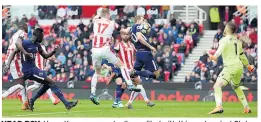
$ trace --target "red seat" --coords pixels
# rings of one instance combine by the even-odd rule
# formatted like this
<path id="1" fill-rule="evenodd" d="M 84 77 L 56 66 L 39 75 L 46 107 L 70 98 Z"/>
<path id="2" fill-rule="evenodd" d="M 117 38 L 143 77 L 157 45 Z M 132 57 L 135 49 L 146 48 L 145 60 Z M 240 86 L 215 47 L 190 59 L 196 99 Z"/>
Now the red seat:
<path id="1" fill-rule="evenodd" d="M 74 32 L 77 28 L 77 26 L 75 25 L 70 25 L 68 28 L 69 32 Z"/>
<path id="2" fill-rule="evenodd" d="M 216 51 L 217 50 L 212 49 L 214 50 L 210 50 L 209 53 L 212 55 L 214 55 Z"/>
<path id="3" fill-rule="evenodd" d="M 190 46 L 188 43 L 186 46 L 186 50 L 185 55 L 188 55 L 189 54 Z"/>
<path id="4" fill-rule="evenodd" d="M 199 32 L 202 36 L 204 33 L 204 25 L 203 24 L 199 24 Z"/>
<path id="5" fill-rule="evenodd" d="M 178 60 L 179 64 L 181 64 L 182 58 L 182 56 L 180 55 L 178 55 Z"/>
<path id="6" fill-rule="evenodd" d="M 55 42 L 55 45 L 59 45 L 61 43 L 61 39 L 59 38 L 57 38 Z"/>
<path id="7" fill-rule="evenodd" d="M 3 76 L 3 80 L 2 78 L 3 82 L 8 82 L 8 76 Z"/>
<path id="8" fill-rule="evenodd" d="M 173 47 L 175 52 L 178 53 L 178 49 L 180 46 L 180 44 L 174 44 Z"/>
<path id="9" fill-rule="evenodd" d="M 2 54 L 2 62 L 4 62 L 6 58 L 6 55 L 4 54 Z"/>

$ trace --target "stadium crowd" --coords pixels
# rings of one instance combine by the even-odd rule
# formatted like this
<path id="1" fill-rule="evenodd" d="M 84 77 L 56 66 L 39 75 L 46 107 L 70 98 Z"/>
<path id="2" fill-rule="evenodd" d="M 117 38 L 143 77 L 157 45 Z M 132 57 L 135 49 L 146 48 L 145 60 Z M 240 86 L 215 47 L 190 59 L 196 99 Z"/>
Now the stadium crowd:
<path id="1" fill-rule="evenodd" d="M 243 83 L 256 83 L 257 81 L 257 63 L 258 59 L 257 52 L 258 48 L 257 41 L 257 23 L 253 23 L 249 24 L 247 19 L 241 19 L 240 22 L 237 27 L 237 33 L 238 39 L 242 41 L 243 43 L 244 53 L 245 53 L 250 65 L 254 65 L 255 69 L 256 70 L 252 73 L 251 74 L 248 70 L 244 70 L 244 74 L 242 75 L 241 79 Z M 188 74 L 187 75 L 185 79 L 186 82 L 200 82 L 198 81 L 204 82 L 208 82 L 212 83 L 215 82 L 220 72 L 222 71 L 223 67 L 222 57 L 219 57 L 219 58 L 217 62 L 212 62 L 208 57 L 208 55 L 206 51 L 205 51 L 198 61 L 195 62 L 195 66 L 192 72 Z M 223 33 L 222 31 L 226 25 L 227 21 L 223 21 L 219 27 L 213 39 L 213 45 L 212 50 L 208 53 L 214 54 L 218 47 L 218 43 L 221 38 L 223 37 Z M 236 20 L 232 19 L 233 23 L 234 22 Z"/>
<path id="2" fill-rule="evenodd" d="M 59 52 L 54 56 L 47 60 L 45 69 L 48 75 L 54 78 L 56 81 L 61 82 L 76 81 L 74 82 L 83 81 L 90 82 L 92 76 L 94 72 L 92 65 L 91 52 L 93 36 L 93 25 L 92 21 L 86 26 L 81 20 L 77 26 L 68 25 L 67 19 L 77 19 L 81 17 L 81 7 L 77 6 L 38 6 L 38 16 L 33 15 L 28 19 L 25 14 L 20 21 L 17 16 L 13 22 L 7 18 L 3 19 L 2 31 L 3 59 L 4 61 L 7 50 L 9 43 L 9 41 L 12 36 L 17 30 L 20 23 L 28 23 L 29 27 L 28 38 L 32 38 L 32 33 L 35 28 L 42 27 L 45 33 L 43 45 L 47 47 L 47 51 L 53 50 L 54 46 L 58 45 L 61 47 Z M 157 53 L 153 54 L 161 74 L 158 80 L 153 80 L 149 79 L 143 80 L 149 82 L 167 82 L 175 76 L 178 70 L 180 70 L 185 61 L 185 57 L 189 55 L 192 50 L 198 44 L 202 30 L 198 23 L 194 22 L 190 23 L 186 23 L 176 19 L 174 14 L 171 14 L 168 19 L 168 23 L 155 24 L 155 18 L 167 18 L 167 15 L 169 8 L 162 6 L 152 6 L 150 10 L 158 10 L 159 15 L 149 14 L 145 17 L 147 22 L 152 26 L 149 40 L 151 45 L 157 49 Z M 187 76 L 186 82 L 194 82 L 199 81 L 208 82 L 212 82 L 221 70 L 222 68 L 222 62 L 212 63 L 211 64 L 205 53 L 196 64 L 196 66 L 192 73 Z M 145 14 L 146 7 L 140 6 L 106 6 L 112 10 L 118 8 L 119 12 L 118 16 L 113 17 L 118 24 L 123 27 L 127 27 L 134 24 L 133 17 L 138 14 Z M 38 19 L 55 19 L 55 23 L 51 26 L 38 25 Z M 248 49 L 251 56 L 255 53 L 252 64 L 257 62 L 257 45 L 252 45 L 256 43 L 250 43 L 252 47 Z M 213 49 L 218 48 L 217 42 L 222 36 L 220 29 L 218 33 L 215 37 Z M 13 80 L 9 72 L 3 76 L 3 81 L 7 82 Z M 114 32 L 113 36 L 116 43 L 120 40 L 119 32 Z M 251 76 L 251 80 L 256 78 L 256 75 L 246 73 L 245 79 Z M 108 77 L 101 77 L 98 82 L 105 82 Z M 105 76 L 109 71 L 103 70 L 102 74 Z M 65 11 L 67 16 L 58 16 Z M 244 33 L 241 38 L 245 37 L 247 32 L 243 31 Z"/>

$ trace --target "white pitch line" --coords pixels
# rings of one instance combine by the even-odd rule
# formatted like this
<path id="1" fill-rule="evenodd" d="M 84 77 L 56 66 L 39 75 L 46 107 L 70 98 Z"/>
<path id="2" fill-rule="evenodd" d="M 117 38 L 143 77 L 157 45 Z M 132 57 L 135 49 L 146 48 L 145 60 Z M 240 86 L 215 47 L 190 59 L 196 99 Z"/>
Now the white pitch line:
<path id="1" fill-rule="evenodd" d="M 14 115 L 14 116 L 19 117 L 23 117 L 32 116 L 41 115 L 45 115 L 58 114 L 62 114 L 73 113 L 77 113 L 86 112 L 84 111 L 75 111 L 69 112 L 70 111 L 66 112 L 56 112 L 42 113 L 28 114 L 18 115 Z M 12 116 L 12 115 L 11 114 L 11 116 Z"/>

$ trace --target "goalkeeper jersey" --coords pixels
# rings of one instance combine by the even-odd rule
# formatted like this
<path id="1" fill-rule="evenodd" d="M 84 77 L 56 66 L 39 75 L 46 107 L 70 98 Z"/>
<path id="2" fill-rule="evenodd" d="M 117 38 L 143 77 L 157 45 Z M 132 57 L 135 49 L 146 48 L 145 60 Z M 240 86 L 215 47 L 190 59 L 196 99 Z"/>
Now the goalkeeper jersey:
<path id="1" fill-rule="evenodd" d="M 215 56 L 219 56 L 222 55 L 224 66 L 231 67 L 243 67 L 243 65 L 241 61 L 239 56 L 243 53 L 242 45 L 241 41 L 236 38 L 235 36 L 229 35 L 227 36 L 222 38 L 219 42 L 219 46 L 217 51 L 216 52 Z"/>

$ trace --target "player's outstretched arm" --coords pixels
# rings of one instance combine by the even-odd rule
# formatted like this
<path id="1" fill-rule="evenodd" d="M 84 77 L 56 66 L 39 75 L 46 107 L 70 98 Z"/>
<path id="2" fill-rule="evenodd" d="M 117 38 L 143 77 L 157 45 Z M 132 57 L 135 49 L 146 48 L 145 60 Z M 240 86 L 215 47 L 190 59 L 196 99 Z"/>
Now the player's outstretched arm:
<path id="1" fill-rule="evenodd" d="M 59 47 L 58 46 L 56 47 L 55 48 L 52 52 L 48 53 L 45 52 L 40 45 L 38 47 L 40 55 L 44 58 L 47 59 L 53 56 L 57 51 Z"/>
<path id="2" fill-rule="evenodd" d="M 146 41 L 144 38 L 142 33 L 140 32 L 138 32 L 136 33 L 137 37 L 138 42 L 139 41 L 144 45 L 153 51 L 156 52 L 156 49 L 148 43 Z"/>
<path id="3" fill-rule="evenodd" d="M 5 73 L 9 70 L 11 62 L 14 58 L 16 53 L 17 53 L 18 50 L 16 48 L 16 50 L 11 52 L 9 57 L 7 58 L 9 59 L 6 59 L 4 68 L 3 69 L 4 73 Z"/>
<path id="4" fill-rule="evenodd" d="M 25 51 L 24 47 L 23 49 L 22 40 L 24 40 L 20 37 L 19 37 L 16 43 L 16 47 L 27 57 L 32 57 L 32 54 L 29 53 Z"/>
<path id="5" fill-rule="evenodd" d="M 243 65 L 247 67 L 249 64 L 249 62 L 246 56 L 243 52 L 242 43 L 237 44 L 239 45 L 239 54 L 240 52 L 239 57 Z"/>
<path id="6" fill-rule="evenodd" d="M 217 59 L 223 52 L 225 48 L 226 43 L 225 45 L 225 39 L 224 41 L 225 38 L 221 39 L 219 42 L 219 46 L 217 50 L 214 55 L 215 58 Z"/>

